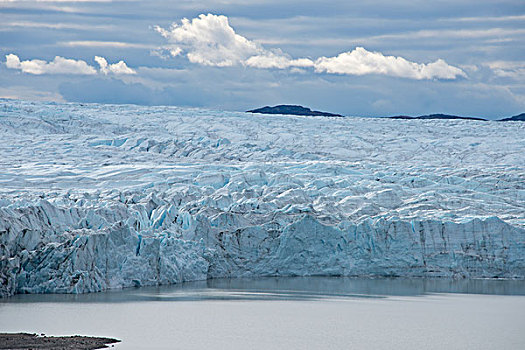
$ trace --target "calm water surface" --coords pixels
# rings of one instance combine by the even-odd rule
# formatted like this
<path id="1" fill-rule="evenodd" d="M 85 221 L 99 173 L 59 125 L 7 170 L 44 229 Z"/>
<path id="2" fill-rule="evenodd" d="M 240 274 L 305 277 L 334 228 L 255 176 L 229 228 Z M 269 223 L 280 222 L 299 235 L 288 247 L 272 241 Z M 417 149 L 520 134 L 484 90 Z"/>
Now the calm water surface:
<path id="1" fill-rule="evenodd" d="M 310 277 L 306 278 L 273 278 L 216 280 L 188 283 L 175 286 L 141 288 L 82 295 L 20 295 L 0 301 L 0 331 L 15 332 L 23 331 L 60 335 L 78 334 L 116 337 L 123 341 L 115 348 L 124 349 L 395 349 L 525 349 L 525 281 L 501 281 L 483 280 L 465 281 L 401 279 L 365 279 Z"/>

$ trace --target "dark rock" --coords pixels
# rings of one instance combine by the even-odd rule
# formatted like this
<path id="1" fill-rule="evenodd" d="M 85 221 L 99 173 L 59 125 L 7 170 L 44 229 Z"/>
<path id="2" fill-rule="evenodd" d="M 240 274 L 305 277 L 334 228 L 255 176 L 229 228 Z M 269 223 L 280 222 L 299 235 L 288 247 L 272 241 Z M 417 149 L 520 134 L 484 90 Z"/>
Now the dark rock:
<path id="1" fill-rule="evenodd" d="M 464 117 L 451 115 L 441 114 L 431 114 L 429 115 L 425 115 L 414 117 L 402 115 L 389 117 L 391 119 L 448 119 L 467 120 L 471 120 L 486 121 L 486 119 L 474 117 Z"/>
<path id="2" fill-rule="evenodd" d="M 392 116 L 387 118 L 394 119 L 415 119 L 415 117 L 407 116 L 403 115 L 400 115 L 396 116 Z"/>
<path id="3" fill-rule="evenodd" d="M 0 349 L 37 349 L 86 350 L 99 349 L 109 347 L 106 345 L 120 342 L 120 340 L 108 338 L 81 336 L 61 336 L 55 337 L 24 333 L 0 333 Z"/>
<path id="4" fill-rule="evenodd" d="M 525 113 L 521 113 L 521 114 L 506 118 L 498 120 L 501 121 L 525 121 Z"/>
<path id="5" fill-rule="evenodd" d="M 304 116 L 318 116 L 339 117 L 343 117 L 342 115 L 325 112 L 313 111 L 309 108 L 297 105 L 278 105 L 273 107 L 267 106 L 260 108 L 246 111 L 250 113 L 273 114 L 297 115 Z"/>

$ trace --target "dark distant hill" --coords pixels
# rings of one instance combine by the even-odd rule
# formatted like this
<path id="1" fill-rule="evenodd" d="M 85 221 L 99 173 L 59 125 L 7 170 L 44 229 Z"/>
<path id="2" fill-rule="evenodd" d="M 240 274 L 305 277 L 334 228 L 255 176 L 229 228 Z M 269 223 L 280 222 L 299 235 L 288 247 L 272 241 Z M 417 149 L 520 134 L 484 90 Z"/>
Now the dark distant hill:
<path id="1" fill-rule="evenodd" d="M 500 121 L 525 121 L 525 113 L 521 113 L 521 114 L 511 117 L 498 120 Z"/>
<path id="2" fill-rule="evenodd" d="M 298 105 L 278 105 L 273 107 L 269 106 L 246 111 L 250 113 L 273 114 L 309 116 L 343 117 L 343 115 L 318 111 L 313 111 L 309 108 Z M 386 117 L 390 119 L 403 119 L 407 120 L 414 119 L 418 119 L 425 120 L 429 119 L 456 120 L 466 120 L 487 121 L 487 119 L 476 117 L 467 117 L 452 115 L 442 114 L 434 114 L 415 116 L 401 115 Z M 498 120 L 499 121 L 525 121 L 525 113 L 521 113 L 521 114 Z"/>
<path id="3" fill-rule="evenodd" d="M 388 117 L 386 118 L 395 119 L 415 119 L 415 117 L 408 116 L 402 115 L 397 115 L 399 116 L 394 116 Z"/>
<path id="4" fill-rule="evenodd" d="M 391 119 L 450 119 L 473 120 L 486 121 L 486 119 L 473 117 L 464 117 L 451 115 L 441 114 L 432 114 L 428 115 L 424 115 L 415 117 L 402 115 L 389 117 Z"/>
<path id="5" fill-rule="evenodd" d="M 339 117 L 343 117 L 342 115 L 325 112 L 317 111 L 313 111 L 309 108 L 297 105 L 278 105 L 273 107 L 267 106 L 260 108 L 246 111 L 250 113 L 275 114 L 299 115 L 302 116 L 316 116 Z"/>

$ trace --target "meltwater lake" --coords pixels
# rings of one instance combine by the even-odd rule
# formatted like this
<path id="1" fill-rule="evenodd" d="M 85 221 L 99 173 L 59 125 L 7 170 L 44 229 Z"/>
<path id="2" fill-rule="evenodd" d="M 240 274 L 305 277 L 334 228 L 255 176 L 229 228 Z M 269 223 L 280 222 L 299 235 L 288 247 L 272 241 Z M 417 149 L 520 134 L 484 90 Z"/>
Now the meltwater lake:
<path id="1" fill-rule="evenodd" d="M 365 279 L 329 277 L 295 277 L 288 278 L 220 279 L 162 287 L 146 287 L 79 295 L 20 295 L 0 300 L 0 330 L 4 332 L 35 332 L 50 335 L 71 335 L 76 334 L 114 337 L 123 341 L 114 347 L 120 349 L 461 349 L 517 349 L 525 346 L 525 281 L 507 280 L 385 279 Z"/>

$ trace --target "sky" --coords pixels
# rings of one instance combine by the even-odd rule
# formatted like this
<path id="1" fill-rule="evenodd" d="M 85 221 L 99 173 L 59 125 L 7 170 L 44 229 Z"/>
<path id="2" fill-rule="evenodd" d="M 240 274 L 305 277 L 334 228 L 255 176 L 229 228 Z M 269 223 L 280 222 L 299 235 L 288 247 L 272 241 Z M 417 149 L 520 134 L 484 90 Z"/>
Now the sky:
<path id="1" fill-rule="evenodd" d="M 31 100 L 154 105 L 174 105 L 240 111 L 268 105 L 299 104 L 320 110 L 352 116 L 418 115 L 440 113 L 496 119 L 525 112 L 525 2 L 521 0 L 506 1 L 488 0 L 467 1 L 463 0 L 383 0 L 361 1 L 284 0 L 120 1 L 101 0 L 69 1 L 26 1 L 0 0 L 0 97 Z"/>

